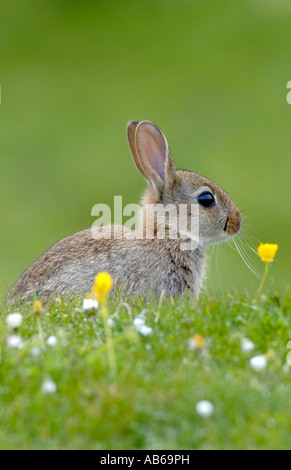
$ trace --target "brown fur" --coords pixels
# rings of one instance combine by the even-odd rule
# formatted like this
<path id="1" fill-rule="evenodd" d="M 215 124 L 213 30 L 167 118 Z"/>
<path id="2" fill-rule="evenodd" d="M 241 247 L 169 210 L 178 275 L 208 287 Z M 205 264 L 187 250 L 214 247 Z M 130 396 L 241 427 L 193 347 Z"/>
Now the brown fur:
<path id="1" fill-rule="evenodd" d="M 181 237 L 174 240 L 170 239 L 166 230 L 166 239 L 157 239 L 157 228 L 154 223 L 152 230 L 153 239 L 137 238 L 145 228 L 148 216 L 144 212 L 144 226 L 137 231 L 130 231 L 122 227 L 108 227 L 100 228 L 99 239 L 93 237 L 90 229 L 79 232 L 60 241 L 45 253 L 27 269 L 13 287 L 7 301 L 12 302 L 18 298 L 22 300 L 29 299 L 35 294 L 42 302 L 57 295 L 66 297 L 72 294 L 82 295 L 89 291 L 97 272 L 104 271 L 110 272 L 115 282 L 115 286 L 119 285 L 125 295 L 135 294 L 145 296 L 150 293 L 158 296 L 163 292 L 167 295 L 181 294 L 188 289 L 197 297 L 201 288 L 205 270 L 205 247 L 210 243 L 215 243 L 235 234 L 240 230 L 241 217 L 240 213 L 228 195 L 218 186 L 206 178 L 190 171 L 176 170 L 168 149 L 167 140 L 159 128 L 149 121 L 136 122 L 132 121 L 128 126 L 128 138 L 136 166 L 149 183 L 143 199 L 144 204 L 187 204 L 187 209 L 190 214 L 194 196 L 200 188 L 209 188 L 216 197 L 217 205 L 199 210 L 199 235 L 201 243 L 194 251 L 181 251 Z M 101 238 L 104 233 L 111 233 L 115 229 L 121 234 L 121 239 Z"/>

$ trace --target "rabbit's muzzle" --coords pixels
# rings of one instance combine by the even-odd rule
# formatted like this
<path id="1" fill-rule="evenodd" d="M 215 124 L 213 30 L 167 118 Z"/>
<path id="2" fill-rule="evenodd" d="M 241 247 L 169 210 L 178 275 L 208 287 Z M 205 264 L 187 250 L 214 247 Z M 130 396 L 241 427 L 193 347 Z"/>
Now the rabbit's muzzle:
<path id="1" fill-rule="evenodd" d="M 227 234 L 231 236 L 236 235 L 239 231 L 240 230 L 242 217 L 240 212 L 236 208 L 236 210 L 232 212 L 228 215 L 225 223 L 224 230 Z"/>

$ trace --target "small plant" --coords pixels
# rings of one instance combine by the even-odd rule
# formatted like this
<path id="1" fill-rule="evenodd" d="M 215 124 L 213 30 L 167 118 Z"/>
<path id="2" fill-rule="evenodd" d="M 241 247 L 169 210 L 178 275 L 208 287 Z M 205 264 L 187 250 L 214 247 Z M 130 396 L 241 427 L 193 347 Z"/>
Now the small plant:
<path id="1" fill-rule="evenodd" d="M 42 328 L 41 321 L 40 317 L 43 312 L 44 311 L 42 302 L 38 300 L 36 300 L 33 304 L 33 312 L 36 318 L 39 336 L 39 338 L 42 349 L 45 349 L 44 337 Z"/>
<path id="2" fill-rule="evenodd" d="M 112 372 L 116 373 L 116 361 L 114 348 L 114 344 L 112 338 L 111 322 L 109 321 L 108 304 L 108 296 L 113 285 L 112 276 L 107 272 L 100 272 L 96 275 L 94 283 L 91 289 L 91 292 L 88 297 L 92 302 L 96 302 L 95 308 L 99 307 L 99 315 L 103 318 L 105 335 L 106 339 L 106 343 L 109 361 Z"/>
<path id="3" fill-rule="evenodd" d="M 265 243 L 267 244 L 261 244 L 258 248 L 258 254 L 263 262 L 265 263 L 265 269 L 261 283 L 259 287 L 258 293 L 258 297 L 261 293 L 267 277 L 269 268 L 269 264 L 274 260 L 276 253 L 278 249 L 278 245 L 276 244 L 271 244 Z"/>

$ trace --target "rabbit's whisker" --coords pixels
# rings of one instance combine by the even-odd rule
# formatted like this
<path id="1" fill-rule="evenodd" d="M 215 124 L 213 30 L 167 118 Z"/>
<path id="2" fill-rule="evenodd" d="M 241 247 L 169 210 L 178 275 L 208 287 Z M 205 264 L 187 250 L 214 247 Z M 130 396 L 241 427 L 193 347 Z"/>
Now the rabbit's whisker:
<path id="1" fill-rule="evenodd" d="M 233 237 L 233 241 L 240 256 L 243 261 L 248 268 L 255 276 L 259 278 L 261 277 L 257 272 L 249 263 L 245 258 L 245 257 L 241 250 L 241 246 L 240 248 Z"/>

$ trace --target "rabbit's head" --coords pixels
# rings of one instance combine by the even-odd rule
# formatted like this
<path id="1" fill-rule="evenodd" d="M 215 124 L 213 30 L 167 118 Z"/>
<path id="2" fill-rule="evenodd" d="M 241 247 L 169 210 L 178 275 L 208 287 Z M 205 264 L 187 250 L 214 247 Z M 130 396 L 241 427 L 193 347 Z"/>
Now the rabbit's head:
<path id="1" fill-rule="evenodd" d="M 237 234 L 240 230 L 241 220 L 241 214 L 229 196 L 219 186 L 208 179 L 194 172 L 176 169 L 168 147 L 167 140 L 162 131 L 153 123 L 149 121 L 130 121 L 127 127 L 127 133 L 130 146 L 136 166 L 149 184 L 144 199 L 144 205 L 161 204 L 165 206 L 170 204 L 175 205 L 179 209 L 180 205 L 187 205 L 187 219 L 194 208 L 199 209 L 199 245 L 206 246 L 211 243 L 217 243 Z M 189 222 L 187 226 L 189 231 Z"/>

